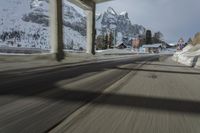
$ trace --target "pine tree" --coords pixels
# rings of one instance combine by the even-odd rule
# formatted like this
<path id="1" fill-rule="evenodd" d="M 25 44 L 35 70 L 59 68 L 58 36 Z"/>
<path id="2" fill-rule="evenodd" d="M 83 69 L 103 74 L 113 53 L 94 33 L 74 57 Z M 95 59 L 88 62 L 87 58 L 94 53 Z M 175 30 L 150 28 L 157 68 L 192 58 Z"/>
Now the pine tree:
<path id="1" fill-rule="evenodd" d="M 110 32 L 109 37 L 109 42 L 108 40 L 109 45 L 108 43 L 110 49 L 111 48 L 113 47 L 113 42 L 114 38 L 112 32 Z"/>
<path id="2" fill-rule="evenodd" d="M 161 43 L 163 41 L 161 39 L 163 38 L 163 34 L 160 32 L 156 32 L 153 37 L 152 39 L 153 43 Z"/>
<path id="3" fill-rule="evenodd" d="M 192 39 L 190 37 L 187 42 L 188 44 L 192 44 Z"/>
<path id="4" fill-rule="evenodd" d="M 146 44 L 152 44 L 152 35 L 151 30 L 147 30 L 146 33 Z"/>
<path id="5" fill-rule="evenodd" d="M 104 40 L 104 43 L 107 50 L 108 47 L 108 38 L 109 40 L 107 32 Z"/>

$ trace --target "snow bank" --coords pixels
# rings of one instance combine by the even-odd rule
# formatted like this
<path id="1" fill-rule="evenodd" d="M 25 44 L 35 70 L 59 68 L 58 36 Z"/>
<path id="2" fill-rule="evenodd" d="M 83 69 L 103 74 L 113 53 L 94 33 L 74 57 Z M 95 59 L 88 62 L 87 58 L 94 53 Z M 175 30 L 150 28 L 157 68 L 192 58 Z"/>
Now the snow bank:
<path id="1" fill-rule="evenodd" d="M 95 52 L 107 55 L 116 55 L 114 54 L 118 55 L 125 54 L 123 55 L 129 54 L 133 54 L 133 50 L 132 52 L 131 49 L 126 48 L 128 49 L 117 49 L 115 48 L 113 49 L 99 50 L 98 50 Z"/>
<path id="2" fill-rule="evenodd" d="M 194 45 L 196 46 L 190 45 L 187 46 L 181 51 L 176 52 L 172 58 L 175 61 L 182 64 L 189 66 L 194 66 L 198 64 L 199 63 L 200 65 L 200 60 L 197 58 L 200 57 L 200 45 Z"/>
<path id="3" fill-rule="evenodd" d="M 195 68 L 200 68 L 200 57 L 199 57 L 196 62 Z"/>

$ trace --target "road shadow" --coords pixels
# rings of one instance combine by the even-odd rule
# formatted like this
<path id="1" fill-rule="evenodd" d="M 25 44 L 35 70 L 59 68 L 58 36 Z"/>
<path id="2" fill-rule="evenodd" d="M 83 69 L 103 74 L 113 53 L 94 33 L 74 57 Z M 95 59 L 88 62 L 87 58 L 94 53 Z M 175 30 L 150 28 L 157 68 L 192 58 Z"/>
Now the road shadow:
<path id="1" fill-rule="evenodd" d="M 73 90 L 65 90 L 61 89 L 62 97 L 56 98 L 53 100 L 61 100 L 65 102 L 65 101 L 78 102 L 84 103 L 84 104 L 94 99 L 99 96 L 101 96 L 102 97 L 98 99 L 93 101 L 92 104 L 96 105 L 100 105 L 117 106 L 127 108 L 137 108 L 141 109 L 158 111 L 171 112 L 185 113 L 194 114 L 200 114 L 200 101 L 196 101 L 180 99 L 174 99 L 158 97 L 134 95 L 123 94 L 111 93 L 93 92 L 89 91 Z"/>
<path id="2" fill-rule="evenodd" d="M 49 70 L 39 74 L 39 76 L 37 72 L 35 75 L 31 74 L 32 77 L 25 76 L 20 80 L 13 81 L 6 83 L 0 83 L 0 97 L 2 97 L 0 104 L 0 109 L 6 107 L 5 105 L 16 101 L 16 99 L 12 99 L 13 96 L 17 97 L 22 103 L 24 98 L 37 99 L 44 101 L 48 101 L 48 104 L 56 104 L 61 104 L 63 108 L 68 108 L 64 111 L 63 115 L 59 115 L 56 121 L 55 121 L 43 130 L 47 130 L 60 123 L 64 119 L 69 116 L 75 111 L 84 105 L 90 102 L 94 105 L 116 106 L 121 108 L 142 109 L 146 111 L 150 110 L 151 111 L 171 112 L 187 114 L 200 114 L 200 101 L 196 101 L 188 100 L 183 97 L 182 99 L 175 99 L 160 97 L 146 96 L 130 94 L 121 94 L 117 93 L 116 89 L 121 89 L 119 85 L 114 89 L 115 93 L 113 92 L 107 93 L 103 93 L 104 90 L 114 83 L 119 80 L 126 75 L 131 71 L 163 72 L 168 73 L 175 73 L 172 71 L 167 71 L 151 70 L 139 68 L 121 68 L 118 66 L 125 64 L 131 64 L 140 61 L 142 62 L 139 65 L 145 64 L 143 58 L 134 61 L 130 60 L 115 61 L 107 63 L 95 63 L 92 65 L 85 65 L 74 68 L 66 69 L 65 67 L 61 68 L 57 68 L 53 70 Z M 104 71 L 106 69 L 117 69 L 121 72 L 119 77 L 119 75 L 107 77 L 92 84 L 87 85 L 87 87 L 79 86 L 77 89 L 65 87 L 57 83 L 63 80 L 69 80 L 73 78 L 78 77 L 87 73 L 97 72 L 99 73 Z M 28 116 L 31 114 L 24 111 L 21 116 Z M 57 113 L 59 114 L 61 110 L 55 108 L 54 115 Z M 8 97 L 11 96 L 11 100 L 4 99 L 3 97 Z M 193 74 L 186 72 L 177 72 L 183 74 Z M 42 122 L 45 122 L 46 117 L 42 118 Z M 33 116 L 40 118 L 40 114 Z M 40 128 L 40 124 L 35 123 Z M 23 121 L 20 122 L 24 125 Z M 153 58 L 152 60 L 158 60 Z M 97 99 L 95 98 L 100 97 Z"/>
<path id="3" fill-rule="evenodd" d="M 10 74 L 10 75 L 5 73 L 5 75 L 1 74 L 0 77 L 1 80 L 0 85 L 0 95 L 5 93 L 5 94 L 9 95 L 9 93 L 12 94 L 21 95 L 25 95 L 29 96 L 30 95 L 34 95 L 40 93 L 44 91 L 47 91 L 52 89 L 54 85 L 54 83 L 56 83 L 63 80 L 70 80 L 75 81 L 80 79 L 76 77 L 79 77 L 85 74 L 92 73 L 100 73 L 106 70 L 107 69 L 114 69 L 121 65 L 134 63 L 136 61 L 140 61 L 144 63 L 142 64 L 145 64 L 144 60 L 150 59 L 147 56 L 146 59 L 142 58 L 138 58 L 134 60 L 132 59 L 128 59 L 116 61 L 112 61 L 93 63 L 84 65 L 80 65 L 75 67 L 64 67 L 56 68 L 49 70 L 39 71 L 31 73 L 26 74 L 22 73 L 16 74 Z M 107 83 L 111 84 L 116 81 L 118 80 L 125 75 L 131 71 L 129 70 L 122 70 L 123 74 L 119 76 L 113 77 L 111 77 Z M 149 60 L 158 60 L 158 57 L 154 57 Z M 102 86 L 105 84 L 101 84 Z"/>
<path id="4" fill-rule="evenodd" d="M 33 69 L 15 70 L 10 71 L 0 72 L 0 79 L 3 80 L 7 80 L 9 78 L 18 78 L 26 76 L 32 76 L 43 75 L 54 72 L 60 73 L 60 71 L 63 71 L 63 73 L 69 73 L 68 69 L 69 70 L 70 70 L 72 74 L 69 75 L 69 78 L 75 77 L 84 73 L 93 72 L 103 71 L 105 67 L 106 68 L 112 68 L 110 67 L 115 66 L 123 64 L 125 62 L 131 63 L 134 61 L 130 60 L 126 60 L 122 61 L 106 61 L 102 64 L 101 62 L 97 62 L 88 64 L 84 64 L 73 66 L 67 66 L 70 64 L 66 65 L 67 64 L 58 65 L 58 67 L 54 66 L 55 67 L 48 67 L 43 70 L 43 67 L 41 67 L 42 70 L 33 71 L 36 69 L 40 69 L 40 67 Z M 91 69 L 87 69 L 87 68 L 89 65 Z M 72 73 L 73 70 L 76 70 L 76 72 Z M 106 66 L 103 65 L 106 64 Z M 97 66 L 99 67 L 96 67 Z M 48 69 L 49 68 L 51 69 Z"/>
<path id="5" fill-rule="evenodd" d="M 170 65 L 159 63 L 160 64 L 155 63 L 151 63 L 153 62 L 149 63 L 148 62 L 144 65 L 156 66 L 160 67 L 158 66 L 168 67 L 181 68 L 192 68 L 190 66 L 178 65 Z M 141 62 L 136 62 L 133 64 L 141 64 Z"/>
<path id="6" fill-rule="evenodd" d="M 200 73 L 199 72 L 195 72 L 181 71 L 176 71 L 162 70 L 147 69 L 139 68 L 122 68 L 118 67 L 115 69 L 126 70 L 135 71 L 150 72 L 162 73 L 173 74 L 183 74 L 196 75 L 200 75 Z"/>
<path id="7" fill-rule="evenodd" d="M 181 99 L 140 95 L 132 94 L 121 94 L 116 91 L 121 89 L 121 86 L 114 87 L 112 92 L 107 93 L 103 93 L 103 91 L 117 81 L 118 81 L 130 72 L 134 71 L 135 74 L 138 71 L 154 72 L 175 73 L 172 71 L 163 71 L 143 69 L 139 67 L 135 68 L 120 68 L 120 65 L 129 64 L 133 64 L 130 66 L 140 66 L 145 65 L 144 58 L 140 58 L 136 60 L 126 60 L 107 62 L 95 63 L 88 65 L 83 65 L 66 69 L 66 67 L 42 71 L 43 72 L 30 73 L 30 75 L 20 75 L 20 79 L 18 81 L 19 75 L 12 74 L 15 79 L 4 83 L 0 82 L 0 110 L 7 111 L 5 115 L 0 116 L 0 123 L 4 123 L 0 127 L 1 131 L 19 132 L 24 131 L 34 132 L 35 130 L 38 132 L 48 132 L 62 122 L 74 112 L 89 102 L 94 106 L 110 106 L 117 107 L 121 109 L 125 108 L 131 110 L 138 109 L 146 112 L 151 111 L 157 112 L 172 113 L 195 115 L 200 115 L 200 101 L 190 100 L 185 97 Z M 69 83 L 59 84 L 58 82 L 65 80 L 69 81 L 74 78 L 76 78 L 89 73 L 101 73 L 107 69 L 117 69 L 114 73 L 121 72 L 118 74 L 112 74 L 112 76 L 101 78 L 99 81 L 82 86 L 76 86 L 76 88 L 71 88 L 65 85 Z M 152 58 L 151 61 L 157 61 L 159 58 Z M 186 72 L 177 72 L 183 74 L 193 74 Z M 26 101 L 29 107 L 23 106 Z M 139 64 L 134 64 L 135 62 L 139 62 Z M 42 107 L 40 103 L 45 104 Z M 52 117 L 51 121 L 48 120 Z M 11 110 L 13 106 L 15 108 Z M 16 111 L 18 113 L 12 113 Z"/>
<path id="8" fill-rule="evenodd" d="M 200 101 L 195 101 L 183 99 L 177 99 L 158 97 L 129 94 L 119 94 L 115 92 L 116 93 L 102 93 L 102 90 L 98 90 L 97 88 L 92 89 L 94 90 L 89 90 L 86 88 L 78 88 L 81 90 L 64 88 L 60 88 L 57 86 L 52 84 L 48 87 L 54 88 L 54 93 L 53 95 L 41 96 L 34 94 L 29 95 L 28 93 L 19 91 L 15 92 L 0 93 L 0 96 L 7 95 L 14 95 L 26 98 L 26 97 L 31 98 L 31 97 L 36 98 L 52 100 L 56 102 L 61 102 L 67 105 L 67 104 L 71 104 L 78 105 L 74 110 L 78 109 L 79 107 L 84 105 L 92 101 L 92 105 L 97 105 L 116 106 L 122 108 L 142 109 L 147 110 L 177 113 L 192 114 L 200 114 Z M 48 90 L 43 90 L 43 94 L 46 91 Z M 102 96 L 100 98 L 96 99 L 96 98 L 100 96 Z M 38 89 L 42 89 L 42 86 L 41 88 Z M 33 89 L 35 88 L 30 88 Z"/>
<path id="9" fill-rule="evenodd" d="M 111 62 L 109 60 L 101 59 L 96 60 L 94 59 L 95 60 L 83 61 L 72 63 L 62 63 L 54 65 L 46 66 L 35 67 L 27 68 L 21 68 L 9 70 L 4 71 L 0 71 L 0 74 L 7 74 L 11 73 L 18 72 L 32 71 L 40 69 L 52 69 L 50 68 L 54 69 L 56 67 L 63 68 L 67 68 L 74 67 L 74 65 L 78 66 L 87 65 L 85 64 L 81 64 L 84 63 L 89 63 L 93 64 L 97 63 L 101 61 L 107 62 Z M 117 58 L 108 58 L 111 60 L 112 60 Z M 123 58 L 119 58 L 119 57 L 116 59 L 125 59 Z M 55 62 L 53 59 L 52 62 Z M 99 61 L 97 62 L 94 61 Z"/>
<path id="10" fill-rule="evenodd" d="M 116 60 L 113 59 L 118 59 L 127 61 L 127 59 L 131 60 L 131 63 L 135 62 L 139 62 L 144 61 L 143 57 L 134 58 L 134 55 L 133 57 L 123 58 L 125 57 L 109 58 L 109 60 L 101 59 L 96 60 L 96 59 L 88 61 L 82 61 L 74 63 L 64 63 L 55 65 L 45 66 L 36 67 L 30 68 L 23 68 L 8 70 L 4 71 L 0 71 L 0 73 L 1 75 L 10 74 L 21 72 L 24 73 L 22 72 L 32 71 L 36 71 L 41 72 L 46 70 L 47 72 L 48 70 L 49 69 L 55 70 L 60 69 L 65 69 L 75 67 L 87 66 L 88 64 L 91 65 L 98 65 L 102 63 L 103 62 L 105 63 L 116 62 L 118 63 L 122 61 Z M 155 56 L 156 55 L 152 56 L 147 56 L 151 58 L 151 61 L 159 61 L 159 56 Z M 38 71 L 38 69 L 42 69 L 44 70 L 40 70 Z M 135 59 L 133 62 L 133 58 Z M 54 67 L 59 67 L 57 68 Z"/>
<path id="11" fill-rule="evenodd" d="M 36 76 L 37 78 L 39 74 L 41 76 L 50 75 L 48 76 L 55 75 L 63 75 L 65 72 L 67 77 L 57 76 L 55 76 L 59 79 L 67 78 L 67 79 L 71 78 L 76 77 L 85 73 L 96 72 L 104 71 L 106 69 L 111 69 L 114 67 L 116 67 L 125 64 L 133 64 L 136 62 L 140 62 L 142 63 L 138 65 L 141 65 L 145 63 L 144 60 L 157 61 L 159 60 L 159 56 L 150 56 L 146 57 L 141 57 L 132 59 L 132 58 L 117 60 L 111 61 L 95 62 L 87 64 L 81 64 L 73 66 L 69 66 L 65 64 L 53 66 L 56 68 L 54 68 L 51 66 L 50 66 L 45 69 L 42 69 L 45 67 L 41 67 L 41 70 L 39 70 L 33 71 L 36 69 L 40 69 L 40 67 L 38 67 L 34 69 L 32 69 L 14 70 L 2 72 L 0 72 L 0 78 L 1 82 L 7 81 L 13 79 L 19 79 L 22 77 L 27 77 L 27 78 Z M 52 74 L 50 73 L 55 72 Z"/>
<path id="12" fill-rule="evenodd" d="M 113 62 L 108 64 L 102 68 L 100 67 L 93 67 L 93 66 L 89 69 L 85 69 L 85 67 L 78 69 L 67 71 L 56 71 L 56 73 L 51 73 L 47 75 L 41 75 L 41 77 L 37 77 L 29 79 L 25 79 L 21 81 L 12 82 L 12 84 L 0 84 L 0 96 L 8 96 L 10 95 L 19 96 L 22 98 L 31 97 L 35 97 L 47 99 L 55 101 L 60 101 L 66 103 L 66 104 L 73 103 L 79 104 L 81 106 L 93 100 L 99 96 L 103 97 L 98 100 L 93 101 L 93 104 L 100 105 L 118 106 L 126 108 L 140 108 L 149 110 L 166 111 L 184 113 L 196 114 L 200 114 L 200 101 L 193 101 L 182 99 L 174 99 L 158 97 L 143 96 L 135 95 L 131 95 L 112 93 L 102 93 L 104 89 L 105 89 L 117 81 L 122 77 L 131 71 L 159 72 L 163 73 L 182 74 L 200 75 L 200 73 L 177 71 L 152 70 L 148 69 L 136 68 L 119 68 L 118 65 L 125 62 Z M 120 77 L 112 77 L 107 80 L 110 82 L 102 82 L 100 81 L 97 83 L 95 88 L 91 86 L 87 88 L 78 87 L 78 89 L 66 88 L 58 87 L 57 82 L 68 79 L 90 72 L 100 72 L 105 69 L 118 69 L 126 72 Z M 46 93 L 50 91 L 54 91 L 54 93 L 49 95 L 43 96 L 39 94 Z M 126 63 L 131 63 L 131 60 L 126 61 Z M 117 65 L 114 68 L 113 65 Z"/>
<path id="13" fill-rule="evenodd" d="M 68 104 L 78 104 L 81 106 L 88 103 L 88 102 L 93 101 L 92 103 L 96 105 L 102 105 L 117 106 L 127 108 L 137 108 L 142 109 L 162 111 L 169 112 L 188 113 L 191 114 L 200 114 L 200 103 L 199 101 L 195 101 L 180 99 L 174 99 L 158 97 L 143 96 L 135 95 L 131 95 L 112 93 L 102 93 L 103 90 L 116 81 L 114 80 L 110 81 L 109 84 L 102 84 L 102 86 L 98 86 L 95 88 L 79 88 L 79 90 L 75 89 L 77 90 L 66 88 L 62 88 L 57 85 L 56 82 L 62 79 L 57 80 L 55 76 L 56 81 L 50 80 L 43 80 L 38 83 L 33 80 L 31 82 L 30 80 L 23 83 L 22 82 L 13 84 L 12 84 L 10 89 L 8 86 L 3 86 L 7 88 L 5 89 L 1 89 L 0 94 L 0 96 L 6 96 L 10 95 L 19 96 L 22 98 L 41 98 L 51 100 L 58 102 L 59 101 Z M 49 95 L 44 96 L 38 95 L 42 93 L 47 93 L 50 91 L 54 91 L 54 93 Z M 154 70 L 146 70 L 140 69 L 140 71 L 147 71 L 154 72 Z M 100 96 L 102 97 L 97 100 L 93 100 L 98 97 Z M 172 73 L 174 72 L 169 72 Z"/>

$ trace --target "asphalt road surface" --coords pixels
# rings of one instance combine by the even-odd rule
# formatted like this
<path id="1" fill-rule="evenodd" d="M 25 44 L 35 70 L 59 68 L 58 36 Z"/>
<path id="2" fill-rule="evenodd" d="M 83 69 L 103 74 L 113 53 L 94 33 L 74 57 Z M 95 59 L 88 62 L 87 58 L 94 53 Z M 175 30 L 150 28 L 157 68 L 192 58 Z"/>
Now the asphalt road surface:
<path id="1" fill-rule="evenodd" d="M 27 70 L 9 71 L 0 73 L 0 132 L 5 133 L 35 133 L 52 132 L 75 133 L 147 133 L 200 133 L 200 71 L 192 68 L 177 64 L 166 57 L 162 57 L 156 56 L 141 56 L 111 61 L 93 63 L 71 67 L 62 66 L 54 68 L 44 69 L 37 69 L 37 71 Z M 87 103 L 90 103 L 87 108 L 76 116 L 69 122 L 64 121 Z M 103 92 L 103 91 L 109 88 L 109 91 Z"/>

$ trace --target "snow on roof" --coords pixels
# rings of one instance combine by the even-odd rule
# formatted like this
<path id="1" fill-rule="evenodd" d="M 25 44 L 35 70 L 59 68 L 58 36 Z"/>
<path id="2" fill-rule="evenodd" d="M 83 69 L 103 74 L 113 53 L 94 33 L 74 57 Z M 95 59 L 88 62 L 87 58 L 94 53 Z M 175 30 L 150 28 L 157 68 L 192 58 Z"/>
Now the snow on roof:
<path id="1" fill-rule="evenodd" d="M 171 46 L 176 46 L 178 44 L 176 43 L 167 43 Z"/>
<path id="2" fill-rule="evenodd" d="M 120 46 L 121 45 L 125 45 L 122 41 L 120 43 L 119 41 L 117 45 L 116 43 L 116 47 Z"/>
<path id="3" fill-rule="evenodd" d="M 147 45 L 148 44 L 144 45 L 141 47 L 146 48 L 157 48 L 163 45 L 161 44 L 149 44 Z"/>

